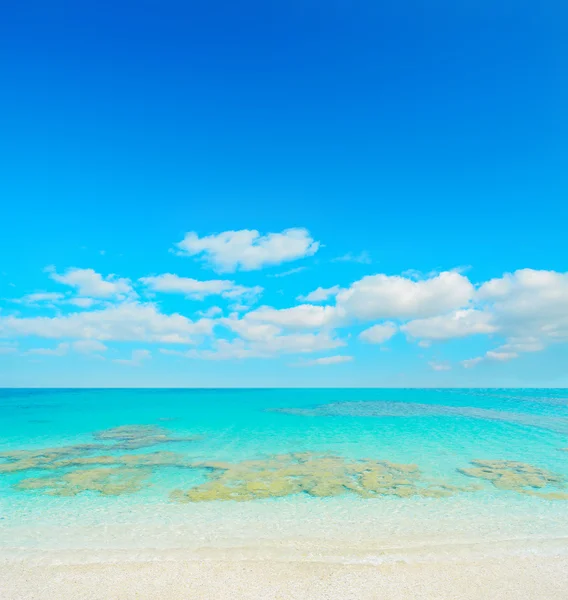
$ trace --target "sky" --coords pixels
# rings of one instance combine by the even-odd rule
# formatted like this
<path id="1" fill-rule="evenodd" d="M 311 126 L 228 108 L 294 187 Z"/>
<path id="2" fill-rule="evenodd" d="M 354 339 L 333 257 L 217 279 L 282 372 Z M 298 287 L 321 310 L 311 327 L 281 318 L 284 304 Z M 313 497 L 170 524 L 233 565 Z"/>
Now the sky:
<path id="1" fill-rule="evenodd" d="M 0 8 L 0 80 L 0 387 L 450 386 L 568 387 L 568 5 L 564 2 L 416 1 L 189 2 L 159 1 L 44 2 L 23 0 Z"/>

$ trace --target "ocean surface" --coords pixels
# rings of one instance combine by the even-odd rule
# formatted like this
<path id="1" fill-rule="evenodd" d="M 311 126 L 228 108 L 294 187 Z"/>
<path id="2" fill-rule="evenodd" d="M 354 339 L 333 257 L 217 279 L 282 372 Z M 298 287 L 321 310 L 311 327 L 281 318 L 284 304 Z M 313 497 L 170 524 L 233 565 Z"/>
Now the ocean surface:
<path id="1" fill-rule="evenodd" d="M 368 561 L 398 560 L 444 552 L 449 558 L 465 553 L 568 552 L 568 389 L 216 389 L 48 390 L 0 390 L 0 553 L 12 556 L 57 551 L 73 553 L 75 557 L 161 556 L 181 552 L 201 558 L 232 553 L 243 557 L 278 556 L 293 558 Z"/>

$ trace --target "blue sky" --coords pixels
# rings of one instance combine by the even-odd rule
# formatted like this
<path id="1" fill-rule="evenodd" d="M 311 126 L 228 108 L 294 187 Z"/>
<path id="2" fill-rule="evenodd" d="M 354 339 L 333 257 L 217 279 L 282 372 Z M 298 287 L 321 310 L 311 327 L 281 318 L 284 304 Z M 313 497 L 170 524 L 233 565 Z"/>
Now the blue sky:
<path id="1" fill-rule="evenodd" d="M 24 2 L 1 8 L 0 47 L 9 60 L 1 64 L 0 128 L 2 132 L 0 194 L 0 386 L 313 386 L 539 386 L 568 386 L 568 201 L 568 31 L 568 7 L 562 2 L 525 3 L 385 2 L 220 2 Z"/>

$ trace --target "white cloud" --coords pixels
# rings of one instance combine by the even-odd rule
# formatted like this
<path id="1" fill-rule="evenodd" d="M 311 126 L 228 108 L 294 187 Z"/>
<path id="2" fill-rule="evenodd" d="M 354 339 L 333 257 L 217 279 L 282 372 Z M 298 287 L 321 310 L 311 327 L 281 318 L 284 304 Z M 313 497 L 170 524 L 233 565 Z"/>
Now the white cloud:
<path id="1" fill-rule="evenodd" d="M 57 347 L 53 348 L 34 348 L 27 351 L 26 354 L 32 355 L 55 356 L 63 356 L 68 353 L 69 347 L 69 343 L 60 343 Z"/>
<path id="2" fill-rule="evenodd" d="M 12 316 L 0 317 L 0 336 L 35 336 L 47 338 L 56 338 L 87 339 L 103 341 L 150 341 L 170 343 L 193 343 L 193 336 L 210 335 L 214 322 L 209 319 L 201 319 L 195 322 L 177 313 L 169 315 L 161 313 L 153 303 L 126 302 L 98 310 L 51 317 L 16 317 Z"/>
<path id="3" fill-rule="evenodd" d="M 451 370 L 451 366 L 446 362 L 431 361 L 428 363 L 431 369 L 435 371 L 446 371 Z"/>
<path id="4" fill-rule="evenodd" d="M 223 319 L 220 322 L 244 339 L 251 341 L 263 341 L 274 337 L 282 332 L 282 329 L 272 324 L 252 322 L 248 319 L 244 318 L 240 319 L 234 317 Z"/>
<path id="5" fill-rule="evenodd" d="M 360 333 L 359 338 L 365 342 L 375 344 L 380 344 L 392 338 L 397 333 L 397 325 L 391 322 L 384 323 L 375 325 L 367 329 Z"/>
<path id="6" fill-rule="evenodd" d="M 98 352 L 103 352 L 107 350 L 107 346 L 101 342 L 96 340 L 79 340 L 73 343 L 73 349 L 79 353 L 88 354 Z"/>
<path id="7" fill-rule="evenodd" d="M 323 357 L 307 361 L 300 364 L 305 365 L 330 365 L 344 363 L 353 361 L 353 356 L 343 355 L 336 355 L 334 356 Z"/>
<path id="8" fill-rule="evenodd" d="M 16 353 L 17 351 L 17 347 L 13 346 L 8 346 L 0 345 L 0 355 L 4 355 Z"/>
<path id="9" fill-rule="evenodd" d="M 526 336 L 524 337 L 511 337 L 507 338 L 507 343 L 499 347 L 497 350 L 504 352 L 524 353 L 527 352 L 537 352 L 543 350 L 545 346 L 542 341 L 535 337 Z"/>
<path id="10" fill-rule="evenodd" d="M 495 350 L 489 351 L 483 356 L 465 360 L 460 363 L 466 368 L 472 368 L 480 363 L 487 361 L 494 361 L 503 362 L 518 358 L 519 354 L 515 352 L 505 352 L 499 349 Z"/>
<path id="11" fill-rule="evenodd" d="M 132 288 L 128 279 L 118 278 L 112 274 L 105 277 L 91 269 L 70 268 L 63 274 L 58 274 L 53 267 L 49 267 L 45 270 L 50 274 L 50 278 L 57 282 L 77 289 L 80 296 L 99 298 L 104 298 L 117 297 L 122 298 L 133 293 Z"/>
<path id="12" fill-rule="evenodd" d="M 305 354 L 332 349 L 346 345 L 342 341 L 325 332 L 313 333 L 278 334 L 273 329 L 268 332 L 256 335 L 250 335 L 245 339 L 238 338 L 231 340 L 219 339 L 214 342 L 212 349 L 204 350 L 190 350 L 182 354 L 190 358 L 198 358 L 208 360 L 222 360 L 256 358 L 271 358 L 288 354 Z"/>
<path id="13" fill-rule="evenodd" d="M 202 299 L 210 295 L 219 295 L 225 298 L 232 299 L 236 298 L 253 300 L 263 292 L 263 288 L 259 286 L 249 287 L 238 285 L 233 281 L 227 280 L 198 280 L 179 276 L 175 274 L 167 273 L 161 275 L 141 278 L 140 281 L 154 291 L 166 293 L 181 293 L 193 299 Z"/>
<path id="14" fill-rule="evenodd" d="M 305 296 L 298 296 L 297 300 L 301 301 L 310 302 L 318 302 L 325 301 L 338 294 L 341 289 L 339 285 L 328 288 L 319 287 Z"/>
<path id="15" fill-rule="evenodd" d="M 24 304 L 36 304 L 43 303 L 52 304 L 61 302 L 64 298 L 64 294 L 53 292 L 37 292 L 35 293 L 30 293 L 15 301 Z"/>
<path id="16" fill-rule="evenodd" d="M 465 337 L 476 334 L 490 334 L 496 332 L 498 328 L 493 323 L 493 314 L 484 311 L 473 309 L 456 310 L 451 313 L 423 319 L 419 319 L 411 321 L 402 326 L 401 330 L 405 332 L 414 338 L 424 338 L 430 340 L 444 340 Z"/>
<path id="17" fill-rule="evenodd" d="M 461 361 L 461 363 L 464 367 L 469 369 L 474 367 L 482 361 L 483 361 L 483 357 L 475 357 L 477 358 L 468 359 Z"/>
<path id="18" fill-rule="evenodd" d="M 277 278 L 286 277 L 304 271 L 308 267 L 302 266 L 300 267 L 293 268 L 283 272 L 269 275 L 271 277 Z"/>
<path id="19" fill-rule="evenodd" d="M 319 249 L 319 242 L 315 241 L 305 228 L 291 228 L 278 233 L 269 233 L 263 236 L 256 230 L 227 231 L 200 238 L 195 232 L 188 232 L 182 241 L 176 244 L 179 255 L 202 256 L 207 263 L 219 272 L 231 272 L 238 269 L 245 270 L 257 270 L 269 265 L 275 265 L 313 255 Z"/>
<path id="20" fill-rule="evenodd" d="M 97 301 L 91 298 L 79 297 L 75 298 L 72 298 L 67 301 L 70 304 L 77 306 L 81 308 L 89 308 L 93 306 Z"/>
<path id="21" fill-rule="evenodd" d="M 142 365 L 143 362 L 151 358 L 151 352 L 148 350 L 134 350 L 131 354 L 131 359 L 115 359 L 113 362 L 120 364 L 137 367 Z"/>
<path id="22" fill-rule="evenodd" d="M 28 294 L 19 299 L 13 300 L 13 301 L 18 303 L 32 306 L 37 305 L 41 305 L 45 307 L 54 307 L 57 305 L 69 304 L 83 308 L 89 308 L 97 302 L 97 301 L 91 298 L 77 297 L 68 297 L 64 294 L 56 292 L 38 292 L 34 293 Z"/>
<path id="23" fill-rule="evenodd" d="M 367 251 L 363 251 L 359 254 L 355 254 L 349 251 L 347 254 L 332 259 L 332 262 L 352 262 L 364 264 L 371 264 L 371 259 Z"/>
<path id="24" fill-rule="evenodd" d="M 338 312 L 336 307 L 330 306 L 319 306 L 308 304 L 303 304 L 294 307 L 283 309 L 276 309 L 268 306 L 264 306 L 246 314 L 244 318 L 247 322 L 264 323 L 271 324 L 280 327 L 291 329 L 313 329 L 325 327 L 331 325 L 337 318 Z"/>
<path id="25" fill-rule="evenodd" d="M 526 340 L 533 344 L 540 343 L 544 346 L 553 343 L 568 340 L 568 273 L 528 269 L 522 269 L 484 283 L 477 292 L 477 300 L 485 304 L 488 310 L 494 315 L 499 327 L 508 338 L 515 338 L 519 344 Z"/>
<path id="26" fill-rule="evenodd" d="M 337 296 L 337 306 L 344 310 L 347 316 L 363 320 L 373 320 L 387 318 L 420 318 L 433 316 L 462 307 L 468 303 L 474 294 L 473 285 L 466 277 L 458 273 L 450 271 L 441 273 L 426 280 L 416 281 L 403 277 L 380 274 L 365 277 L 351 285 L 348 289 L 341 290 Z"/>
<path id="27" fill-rule="evenodd" d="M 213 318 L 222 314 L 224 312 L 223 311 L 220 307 L 216 306 L 211 306 L 211 307 L 203 311 L 198 311 L 198 313 L 197 314 L 205 318 Z"/>
<path id="28" fill-rule="evenodd" d="M 514 352 L 488 351 L 485 356 L 488 359 L 500 361 L 507 361 L 516 358 L 518 358 L 518 354 Z"/>

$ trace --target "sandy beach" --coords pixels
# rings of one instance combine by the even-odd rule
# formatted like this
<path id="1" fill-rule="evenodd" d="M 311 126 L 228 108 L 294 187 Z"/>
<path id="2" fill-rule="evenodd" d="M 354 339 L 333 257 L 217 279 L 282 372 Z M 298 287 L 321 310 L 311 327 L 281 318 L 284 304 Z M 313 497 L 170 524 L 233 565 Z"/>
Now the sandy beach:
<path id="1" fill-rule="evenodd" d="M 29 561 L 4 561 L 0 567 L 0 594 L 3 600 L 146 600 L 162 598 L 170 600 L 235 600 L 333 599 L 382 600 L 422 599 L 428 600 L 565 600 L 568 594 L 568 557 L 508 557 L 497 559 L 460 560 L 455 562 L 401 563 L 378 565 L 337 564 L 317 562 L 299 562 L 212 560 L 193 561 L 181 560 L 78 564 L 41 564 Z"/>

